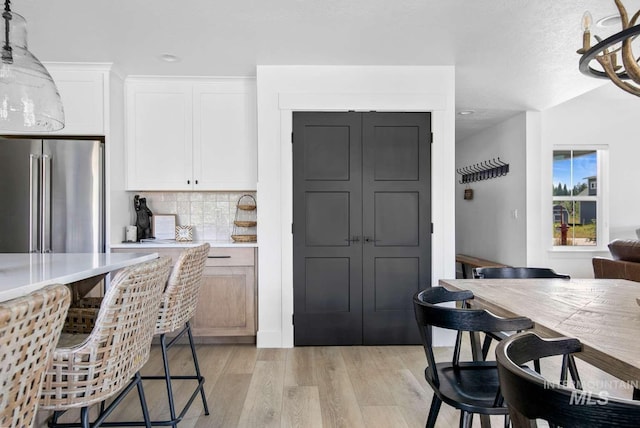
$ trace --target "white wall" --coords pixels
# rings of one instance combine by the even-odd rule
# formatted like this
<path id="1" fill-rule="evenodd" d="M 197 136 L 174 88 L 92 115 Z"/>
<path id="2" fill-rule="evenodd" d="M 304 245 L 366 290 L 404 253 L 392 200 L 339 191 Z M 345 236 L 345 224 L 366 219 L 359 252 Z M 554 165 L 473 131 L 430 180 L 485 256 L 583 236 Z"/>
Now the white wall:
<path id="1" fill-rule="evenodd" d="M 114 70 L 109 76 L 108 102 L 105 106 L 106 118 L 108 130 L 106 137 L 106 149 L 107 153 L 106 164 L 106 171 L 109 176 L 107 180 L 107 213 L 109 221 L 107 223 L 107 246 L 121 243 L 124 238 L 124 226 L 130 223 L 128 196 L 125 191 L 124 125 L 125 121 L 124 112 L 124 79 Z"/>
<path id="2" fill-rule="evenodd" d="M 455 276 L 454 219 L 454 108 L 455 92 L 453 67 L 333 66 L 257 66 L 258 129 L 258 234 L 260 238 L 260 257 L 258 280 L 259 317 L 257 339 L 258 347 L 293 347 L 293 329 L 291 318 L 293 313 L 292 248 L 291 224 L 292 220 L 292 168 L 291 149 L 292 111 L 344 111 L 348 110 L 409 111 L 432 111 L 432 129 L 434 136 L 432 151 L 432 197 L 434 229 L 433 239 L 432 284 L 437 284 L 438 278 L 451 278 Z"/>
<path id="3" fill-rule="evenodd" d="M 526 194 L 525 190 L 526 178 L 526 113 L 522 113 L 495 126 L 482 131 L 464 140 L 457 142 L 456 149 L 456 169 L 499 158 L 509 164 L 509 173 L 504 176 L 468 184 L 460 184 L 461 175 L 457 175 L 455 196 L 456 210 L 456 252 L 515 266 L 525 266 L 527 262 L 526 257 Z M 464 200 L 463 195 L 466 188 L 473 189 L 473 200 Z"/>
<path id="4" fill-rule="evenodd" d="M 614 238 L 636 238 L 635 229 L 640 227 L 640 201 L 635 185 L 640 182 L 640 143 L 636 126 L 640 115 L 640 100 L 609 83 L 595 90 L 555 107 L 542 112 L 541 140 L 538 164 L 534 157 L 528 160 L 528 167 L 540 172 L 540 189 L 532 198 L 532 209 L 543 213 L 538 230 L 538 236 L 549 236 L 547 232 L 551 227 L 551 215 L 544 215 L 551 211 L 551 161 L 553 146 L 559 144 L 594 146 L 606 145 L 609 149 L 609 182 L 598 183 L 598 187 L 608 196 L 608 215 L 610 234 L 608 241 L 603 243 L 599 250 L 575 252 L 561 251 L 551 251 L 551 242 L 547 239 L 529 247 L 531 258 L 575 277 L 593 277 L 591 258 L 595 255 L 610 256 L 606 244 Z"/>

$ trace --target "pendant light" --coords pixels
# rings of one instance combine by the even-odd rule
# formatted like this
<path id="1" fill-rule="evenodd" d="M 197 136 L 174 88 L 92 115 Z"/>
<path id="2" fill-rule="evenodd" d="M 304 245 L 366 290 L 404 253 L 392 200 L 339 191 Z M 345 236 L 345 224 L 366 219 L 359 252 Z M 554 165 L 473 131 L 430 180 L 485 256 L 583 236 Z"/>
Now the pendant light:
<path id="1" fill-rule="evenodd" d="M 0 131 L 31 132 L 54 131 L 62 129 L 64 125 L 64 113 L 61 99 L 53 79 L 40 61 L 27 49 L 26 30 L 26 21 L 22 16 L 10 10 L 10 0 L 5 0 L 5 7 L 2 14 L 3 32 L 1 51 L 0 76 Z"/>

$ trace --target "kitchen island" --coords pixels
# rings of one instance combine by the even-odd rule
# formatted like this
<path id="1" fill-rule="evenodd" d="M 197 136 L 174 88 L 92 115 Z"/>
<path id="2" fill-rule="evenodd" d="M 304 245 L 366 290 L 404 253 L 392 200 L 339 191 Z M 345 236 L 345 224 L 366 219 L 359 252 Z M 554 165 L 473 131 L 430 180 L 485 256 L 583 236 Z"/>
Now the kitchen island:
<path id="1" fill-rule="evenodd" d="M 64 253 L 0 254 L 0 302 L 23 296 L 51 284 L 70 284 L 101 275 L 133 265 L 152 260 L 158 257 L 158 253 Z"/>

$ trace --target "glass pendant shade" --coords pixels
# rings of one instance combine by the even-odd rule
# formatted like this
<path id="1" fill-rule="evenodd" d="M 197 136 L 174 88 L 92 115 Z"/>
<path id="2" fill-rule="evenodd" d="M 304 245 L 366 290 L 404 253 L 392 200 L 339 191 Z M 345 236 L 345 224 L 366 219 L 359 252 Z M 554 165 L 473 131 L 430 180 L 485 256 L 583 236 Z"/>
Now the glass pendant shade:
<path id="1" fill-rule="evenodd" d="M 27 50 L 26 29 L 26 21 L 22 16 L 11 11 L 6 6 L 0 24 L 4 34 L 1 41 L 0 88 L 0 131 L 31 132 L 54 131 L 62 129 L 64 125 L 64 113 L 61 99 L 56 86 L 51 76 L 41 62 Z"/>

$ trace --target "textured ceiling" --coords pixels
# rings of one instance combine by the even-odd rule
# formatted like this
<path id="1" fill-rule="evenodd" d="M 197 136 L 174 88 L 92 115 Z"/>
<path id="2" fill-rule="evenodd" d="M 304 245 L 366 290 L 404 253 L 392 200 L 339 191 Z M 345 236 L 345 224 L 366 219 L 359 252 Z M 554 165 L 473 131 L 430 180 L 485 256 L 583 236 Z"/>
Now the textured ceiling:
<path id="1" fill-rule="evenodd" d="M 582 75 L 577 71 L 578 56 L 575 52 L 581 42 L 580 20 L 585 9 L 589 9 L 596 20 L 616 12 L 613 0 L 562 1 L 554 0 L 183 0 L 13 0 L 12 9 L 27 18 L 29 47 L 41 61 L 75 61 L 112 62 L 125 74 L 206 75 L 226 75 L 255 76 L 257 65 L 452 65 L 456 67 L 456 110 L 476 110 L 476 115 L 456 117 L 457 140 L 525 110 L 543 110 L 606 83 Z M 162 52 L 180 56 L 181 62 L 167 64 L 157 59 Z M 624 2 L 633 14 L 640 6 L 640 0 Z"/>

